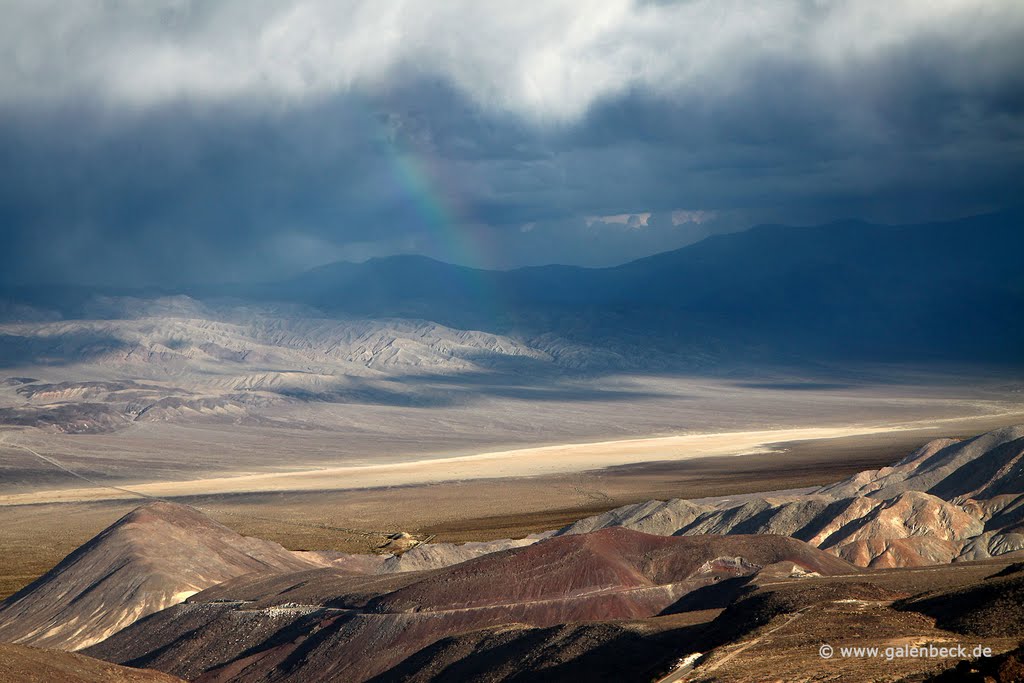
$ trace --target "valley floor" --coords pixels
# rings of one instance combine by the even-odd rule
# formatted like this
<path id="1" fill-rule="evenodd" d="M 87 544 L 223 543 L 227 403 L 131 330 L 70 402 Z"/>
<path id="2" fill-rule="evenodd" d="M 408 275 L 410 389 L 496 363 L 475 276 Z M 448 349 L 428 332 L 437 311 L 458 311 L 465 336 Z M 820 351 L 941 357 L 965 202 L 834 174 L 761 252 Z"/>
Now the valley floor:
<path id="1" fill-rule="evenodd" d="M 673 436 L 534 447 L 389 463 L 294 469 L 276 472 L 244 473 L 171 481 L 130 482 L 123 485 L 105 484 L 98 480 L 72 479 L 72 486 L 22 493 L 0 494 L 0 505 L 9 505 L 125 499 L 156 498 L 257 493 L 368 489 L 421 485 L 441 482 L 557 475 L 655 462 L 672 462 L 712 456 L 739 456 L 776 451 L 777 444 L 791 444 L 848 437 L 871 436 L 882 437 L 902 432 L 916 432 L 1018 422 L 1024 419 L 1024 413 L 1009 413 L 979 418 L 950 418 L 891 425 L 882 424 L 687 434 Z M 20 447 L 39 458 L 49 458 L 59 468 L 56 460 L 26 447 Z M 0 433 L 0 443 L 17 447 L 17 436 L 4 442 Z"/>
<path id="2" fill-rule="evenodd" d="M 197 414 L 168 421 L 138 421 L 109 433 L 63 433 L 52 428 L 0 427 L 0 598 L 19 589 L 144 499 L 139 494 L 189 503 L 240 532 L 274 540 L 290 548 L 374 552 L 391 532 L 405 531 L 421 539 L 464 541 L 516 537 L 553 528 L 620 505 L 653 499 L 725 496 L 827 484 L 865 469 L 888 465 L 934 437 L 969 435 L 1024 421 L 1019 379 L 995 372 L 938 374 L 874 368 L 831 378 L 782 376 L 730 377 L 623 376 L 551 381 L 509 377 L 496 384 L 493 379 L 419 378 L 408 380 L 409 390 L 442 393 L 451 400 L 429 405 L 386 405 L 367 403 L 275 402 L 235 421 Z M 11 374 L 61 381 L 60 370 L 35 367 L 11 369 Z M 0 387 L 0 403 L 32 406 L 13 384 Z M 87 406 L 92 399 L 63 394 L 48 400 Z"/>
<path id="3" fill-rule="evenodd" d="M 826 484 L 866 469 L 888 465 L 929 440 L 943 436 L 962 436 L 1022 421 L 1021 414 L 954 419 L 943 418 L 927 424 L 885 428 L 849 427 L 844 431 L 798 430 L 747 432 L 731 441 L 725 437 L 689 437 L 698 448 L 676 451 L 686 457 L 666 459 L 665 439 L 652 439 L 650 452 L 638 447 L 644 440 L 631 440 L 623 461 L 610 460 L 615 447 L 602 443 L 591 447 L 609 454 L 608 466 L 565 472 L 527 472 L 528 476 L 449 476 L 446 480 L 352 487 L 339 480 L 315 490 L 273 490 L 226 493 L 183 490 L 172 499 L 188 503 L 242 533 L 276 541 L 292 549 L 327 549 L 351 552 L 373 552 L 391 532 L 405 531 L 421 538 L 455 542 L 517 537 L 553 528 L 628 503 L 651 499 L 725 497 Z M 31 501 L 24 492 L 13 495 L 22 503 L 0 505 L 0 597 L 9 595 L 51 567 L 69 552 L 138 504 L 139 499 L 104 488 L 84 489 L 81 481 L 69 477 L 74 488 L 92 495 L 89 499 L 60 502 Z M 527 457 L 545 454 L 552 448 L 525 449 Z M 139 488 L 186 485 L 155 482 Z M 479 462 L 492 468 L 493 459 L 483 456 Z M 471 457 L 457 462 L 474 464 Z M 511 457 L 506 452 L 494 460 Z"/>

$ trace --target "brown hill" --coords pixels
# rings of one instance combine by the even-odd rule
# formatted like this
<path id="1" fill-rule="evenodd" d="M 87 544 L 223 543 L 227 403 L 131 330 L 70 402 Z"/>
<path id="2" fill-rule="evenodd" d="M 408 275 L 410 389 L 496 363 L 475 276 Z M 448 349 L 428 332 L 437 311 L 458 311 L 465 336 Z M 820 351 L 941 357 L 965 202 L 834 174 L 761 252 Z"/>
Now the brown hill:
<path id="1" fill-rule="evenodd" d="M 923 683 L 1018 683 L 1024 679 L 1024 642 L 1015 649 L 1002 654 L 989 657 L 980 657 L 973 660 L 962 660 L 952 667 L 942 672 L 924 679 Z"/>
<path id="2" fill-rule="evenodd" d="M 898 604 L 900 609 L 922 613 L 935 618 L 936 624 L 942 628 L 960 633 L 985 636 L 1016 636 L 1024 633 L 1024 564 L 1015 564 L 981 582 L 965 587 L 930 592 Z"/>
<path id="3" fill-rule="evenodd" d="M 0 683 L 181 683 L 181 679 L 157 671 L 129 668 L 116 665 L 79 654 L 41 649 L 22 645 L 0 644 Z"/>
<path id="4" fill-rule="evenodd" d="M 142 617 L 180 602 L 195 592 L 248 572 L 298 570 L 314 565 L 275 543 L 240 535 L 187 506 L 156 501 L 133 510 L 71 554 L 49 572 L 0 604 L 0 641 L 71 650 L 75 650 L 100 641 Z"/>
<path id="5" fill-rule="evenodd" d="M 822 680 L 837 681 L 919 681 L 956 663 L 956 656 L 886 657 L 886 650 L 919 646 L 985 646 L 997 654 L 1013 648 L 1024 633 L 1024 625 L 1018 620 L 1006 623 L 1001 632 L 975 633 L 965 637 L 965 631 L 950 629 L 927 613 L 905 607 L 918 599 L 906 595 L 970 594 L 992 581 L 987 578 L 1007 565 L 991 560 L 937 567 L 869 570 L 855 577 L 836 576 L 784 581 L 754 582 L 710 624 L 686 643 L 691 652 L 703 653 L 685 679 L 689 681 L 760 683 L 764 681 Z M 842 654 L 842 648 L 878 648 L 878 654 Z M 823 643 L 834 648 L 831 659 L 819 655 Z M 987 612 L 982 620 L 999 624 L 997 612 Z"/>
<path id="6" fill-rule="evenodd" d="M 856 497 L 835 501 L 816 495 L 787 500 L 755 499 L 733 507 L 717 508 L 706 506 L 703 511 L 686 501 L 653 502 L 622 508 L 569 526 L 559 531 L 558 535 L 571 535 L 583 529 L 620 523 L 628 528 L 643 528 L 655 533 L 694 536 L 710 534 L 767 534 L 792 536 L 863 567 L 893 567 L 948 563 L 970 547 L 971 560 L 1022 549 L 1017 536 L 1008 536 L 1009 528 L 999 526 L 1004 520 L 994 520 L 992 512 L 983 506 L 949 502 L 927 493 L 908 491 L 887 499 Z M 992 529 L 983 540 L 981 536 L 986 530 L 986 519 L 993 520 Z"/>
<path id="7" fill-rule="evenodd" d="M 665 662 L 675 659 L 686 643 L 699 637 L 701 620 L 693 624 L 682 623 L 673 617 L 634 621 L 574 623 L 545 628 L 534 628 L 516 624 L 479 630 L 447 637 L 423 649 L 386 672 L 372 679 L 372 683 L 444 683 L 516 681 L 535 683 L 569 681 L 654 681 L 665 669 Z"/>
<path id="8" fill-rule="evenodd" d="M 869 472 L 806 496 L 771 496 L 734 502 L 649 501 L 582 520 L 550 537 L 517 548 L 506 542 L 468 547 L 427 547 L 406 561 L 359 562 L 331 553 L 291 553 L 276 545 L 239 536 L 186 507 L 160 504 L 138 509 L 65 560 L 54 571 L 0 607 L 0 640 L 16 622 L 25 638 L 81 639 L 113 633 L 85 653 L 116 663 L 157 669 L 197 681 L 561 680 L 612 674 L 616 680 L 650 680 L 684 661 L 691 680 L 763 680 L 766 671 L 788 681 L 821 673 L 820 643 L 864 645 L 960 642 L 965 634 L 1004 653 L 1023 635 L 1021 571 L 1008 557 L 1024 548 L 1024 496 L 1019 487 L 1020 442 L 1024 429 L 1000 430 L 966 442 L 934 442 L 890 468 Z M 839 658 L 828 663 L 837 680 L 866 680 L 936 671 L 954 662 L 903 660 L 896 662 Z M 159 609 L 204 586 L 182 604 Z"/>
<path id="9" fill-rule="evenodd" d="M 761 567 L 787 560 L 797 563 L 806 570 L 824 574 L 853 572 L 851 565 L 793 539 L 776 536 L 719 536 L 661 537 L 615 527 L 584 535 L 558 537 L 519 550 L 489 555 L 457 565 L 444 572 L 431 575 L 381 598 L 376 604 L 390 611 L 460 609 L 499 603 L 525 603 L 548 599 L 592 595 L 609 587 L 621 590 L 665 586 L 687 581 L 706 583 L 705 578 L 726 574 L 750 574 Z M 726 559 L 742 558 L 750 568 L 726 569 Z M 605 618 L 632 616 L 604 613 Z"/>

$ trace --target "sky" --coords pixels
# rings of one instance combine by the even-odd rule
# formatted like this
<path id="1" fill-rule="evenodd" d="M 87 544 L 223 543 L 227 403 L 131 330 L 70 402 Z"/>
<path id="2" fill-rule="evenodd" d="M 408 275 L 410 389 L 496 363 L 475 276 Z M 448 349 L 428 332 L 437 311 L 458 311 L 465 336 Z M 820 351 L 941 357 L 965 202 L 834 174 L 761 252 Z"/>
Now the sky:
<path id="1" fill-rule="evenodd" d="M 776 0 L 768 2 L 721 0 L 519 0 L 512 2 L 385 0 L 0 0 L 0 282 L 139 285 L 272 280 L 330 262 L 412 252 L 476 267 L 503 268 L 550 263 L 607 266 L 760 223 L 818 224 L 848 218 L 895 223 L 926 222 L 997 210 L 1020 202 L 1024 173 L 1024 4 L 1015 0 Z"/>

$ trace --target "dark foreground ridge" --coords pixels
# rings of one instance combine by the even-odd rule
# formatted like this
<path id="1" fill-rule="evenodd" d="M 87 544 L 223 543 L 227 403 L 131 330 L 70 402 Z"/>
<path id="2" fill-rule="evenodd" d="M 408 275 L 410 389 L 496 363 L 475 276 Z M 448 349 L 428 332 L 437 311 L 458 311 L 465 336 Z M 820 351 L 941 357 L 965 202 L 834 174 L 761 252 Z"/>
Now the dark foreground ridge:
<path id="1" fill-rule="evenodd" d="M 119 666 L 74 653 L 53 651 L 18 645 L 0 644 L 0 683 L 25 683 L 31 681 L 62 683 L 180 683 L 180 679 L 160 672 Z"/>

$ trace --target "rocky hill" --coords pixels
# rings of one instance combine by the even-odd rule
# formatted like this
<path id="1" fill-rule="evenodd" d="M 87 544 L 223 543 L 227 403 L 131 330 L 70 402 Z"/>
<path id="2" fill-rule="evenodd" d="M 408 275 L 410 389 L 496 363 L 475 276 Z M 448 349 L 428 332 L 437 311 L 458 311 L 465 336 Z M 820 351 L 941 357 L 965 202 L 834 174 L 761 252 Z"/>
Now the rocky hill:
<path id="1" fill-rule="evenodd" d="M 626 506 L 580 521 L 559 530 L 556 535 L 585 533 L 602 528 L 619 526 L 661 535 L 744 534 L 777 534 L 795 537 L 862 567 L 901 567 L 937 564 L 1024 552 L 1024 425 L 997 430 L 962 442 L 945 439 L 933 441 L 891 467 L 862 472 L 845 481 L 820 488 L 807 496 L 758 498 L 738 504 L 698 503 L 683 500 L 655 501 Z"/>
<path id="2" fill-rule="evenodd" d="M 890 467 L 863 472 L 848 480 L 821 488 L 820 493 L 834 497 L 869 496 L 876 498 L 888 498 L 905 491 L 923 491 L 946 500 L 961 498 L 987 499 L 1004 494 L 1018 494 L 1024 491 L 1024 425 L 996 430 L 961 442 L 945 439 L 933 441 Z"/>
<path id="3" fill-rule="evenodd" d="M 603 351 L 549 334 L 527 337 L 453 328 L 424 320 L 331 318 L 309 308 L 199 302 L 182 296 L 151 300 L 103 298 L 86 314 L 106 317 L 53 321 L 0 322 L 0 356 L 9 368 L 19 367 L 22 376 L 6 378 L 0 388 L 0 425 L 47 427 L 66 432 L 103 432 L 122 428 L 134 422 L 167 421 L 238 420 L 261 413 L 262 408 L 291 403 L 318 402 L 429 406 L 452 400 L 446 390 L 413 379 L 486 373 L 525 372 L 537 378 L 573 369 L 604 367 L 613 360 Z"/>
<path id="4" fill-rule="evenodd" d="M 204 589 L 249 572 L 297 570 L 315 566 L 312 562 L 272 542 L 240 535 L 187 506 L 156 501 L 134 510 L 93 538 L 36 581 L 0 603 L 0 641 L 71 650 L 79 649 L 100 641 L 141 618 L 175 604 Z"/>
<path id="5" fill-rule="evenodd" d="M 561 623 L 648 618 L 663 613 L 688 594 L 719 583 L 749 576 L 785 562 L 788 570 L 813 575 L 849 574 L 857 571 L 847 563 L 797 540 L 781 537 L 659 537 L 615 527 L 590 534 L 552 538 L 526 547 L 499 552 L 433 571 L 360 576 L 328 568 L 285 574 L 248 575 L 222 584 L 141 621 L 88 650 L 91 656 L 150 667 L 201 680 L 285 680 L 301 666 L 301 681 L 363 680 L 380 674 L 432 642 L 467 631 L 515 623 L 547 628 Z M 230 639 L 221 637 L 226 629 L 244 632 Z"/>

